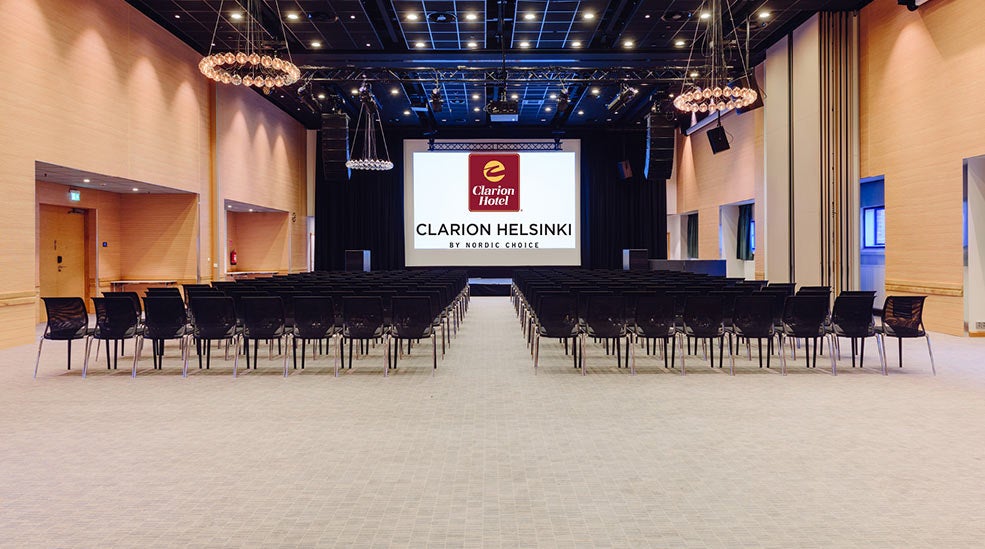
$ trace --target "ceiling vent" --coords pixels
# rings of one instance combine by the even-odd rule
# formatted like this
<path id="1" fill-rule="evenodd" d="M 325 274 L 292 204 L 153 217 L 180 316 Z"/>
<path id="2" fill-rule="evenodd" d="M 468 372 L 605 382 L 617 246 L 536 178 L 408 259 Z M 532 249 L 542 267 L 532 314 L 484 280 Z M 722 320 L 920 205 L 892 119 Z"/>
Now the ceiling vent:
<path id="1" fill-rule="evenodd" d="M 453 13 L 445 12 L 432 12 L 428 14 L 428 20 L 434 23 L 448 23 L 456 21 L 456 17 Z"/>

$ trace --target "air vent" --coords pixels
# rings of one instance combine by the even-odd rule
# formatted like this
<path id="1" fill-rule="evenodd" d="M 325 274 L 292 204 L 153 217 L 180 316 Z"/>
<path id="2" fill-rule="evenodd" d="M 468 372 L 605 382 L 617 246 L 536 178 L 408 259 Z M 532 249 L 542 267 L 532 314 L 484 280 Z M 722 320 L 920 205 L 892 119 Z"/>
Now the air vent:
<path id="1" fill-rule="evenodd" d="M 312 12 L 307 12 L 306 17 L 311 21 L 316 22 L 333 23 L 338 22 L 339 18 L 337 16 L 331 15 L 325 12 L 314 11 Z"/>
<path id="2" fill-rule="evenodd" d="M 447 23 L 456 21 L 456 17 L 453 13 L 447 12 L 433 12 L 428 14 L 428 20 L 435 23 Z"/>

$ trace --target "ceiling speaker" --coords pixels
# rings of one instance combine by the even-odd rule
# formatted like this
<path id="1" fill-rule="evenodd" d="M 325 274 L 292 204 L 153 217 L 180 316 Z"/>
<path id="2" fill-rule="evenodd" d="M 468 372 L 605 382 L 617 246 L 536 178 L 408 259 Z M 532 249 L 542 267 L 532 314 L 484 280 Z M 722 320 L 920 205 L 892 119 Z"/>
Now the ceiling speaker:
<path id="1" fill-rule="evenodd" d="M 714 154 L 730 149 L 727 136 L 725 130 L 722 126 L 717 126 L 707 131 L 707 134 L 712 150 Z"/>

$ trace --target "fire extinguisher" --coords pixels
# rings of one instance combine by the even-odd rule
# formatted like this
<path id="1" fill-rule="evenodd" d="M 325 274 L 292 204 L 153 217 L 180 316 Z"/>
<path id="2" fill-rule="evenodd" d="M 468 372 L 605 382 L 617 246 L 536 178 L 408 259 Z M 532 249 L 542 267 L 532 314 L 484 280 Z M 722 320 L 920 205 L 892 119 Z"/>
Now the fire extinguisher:
<path id="1" fill-rule="evenodd" d="M 236 265 L 237 263 L 237 253 L 235 249 L 230 252 L 230 256 L 229 261 L 230 259 L 230 265 Z"/>

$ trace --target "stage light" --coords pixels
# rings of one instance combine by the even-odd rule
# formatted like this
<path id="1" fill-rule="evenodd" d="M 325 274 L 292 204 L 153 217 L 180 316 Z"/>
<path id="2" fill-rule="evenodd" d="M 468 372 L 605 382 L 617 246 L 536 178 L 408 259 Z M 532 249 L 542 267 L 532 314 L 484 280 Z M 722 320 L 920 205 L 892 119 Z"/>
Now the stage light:
<path id="1" fill-rule="evenodd" d="M 570 100 L 569 90 L 567 88 L 563 88 L 557 96 L 557 108 L 558 112 L 564 112 L 567 108 L 569 106 Z"/>
<path id="2" fill-rule="evenodd" d="M 634 99 L 638 93 L 638 89 L 631 87 L 624 87 L 607 106 L 608 111 L 618 111 L 629 104 Z"/>
<path id="3" fill-rule="evenodd" d="M 436 113 L 442 112 L 443 106 L 443 100 L 440 89 L 436 84 L 436 87 L 432 90 L 429 101 L 431 106 L 432 111 Z"/>

